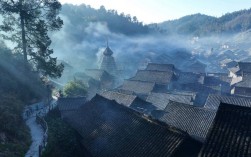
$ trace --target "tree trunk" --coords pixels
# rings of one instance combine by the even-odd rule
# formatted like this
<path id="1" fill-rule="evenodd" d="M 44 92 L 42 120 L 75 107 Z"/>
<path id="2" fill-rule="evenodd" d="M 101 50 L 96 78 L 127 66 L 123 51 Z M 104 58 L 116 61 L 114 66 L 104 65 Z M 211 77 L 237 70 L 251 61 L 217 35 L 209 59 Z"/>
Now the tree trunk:
<path id="1" fill-rule="evenodd" d="M 21 4 L 20 13 L 21 26 L 22 34 L 22 47 L 23 51 L 24 61 L 26 63 L 28 62 L 27 57 L 27 51 L 26 47 L 27 49 L 27 44 L 25 34 L 26 33 L 25 30 L 24 18 L 22 5 L 23 0 L 19 0 L 20 6 Z"/>
<path id="2" fill-rule="evenodd" d="M 27 64 L 27 53 L 26 46 L 27 48 L 25 33 L 24 18 L 22 17 L 22 13 L 20 13 L 21 22 L 22 36 L 22 46 L 23 52 L 24 60 Z"/>

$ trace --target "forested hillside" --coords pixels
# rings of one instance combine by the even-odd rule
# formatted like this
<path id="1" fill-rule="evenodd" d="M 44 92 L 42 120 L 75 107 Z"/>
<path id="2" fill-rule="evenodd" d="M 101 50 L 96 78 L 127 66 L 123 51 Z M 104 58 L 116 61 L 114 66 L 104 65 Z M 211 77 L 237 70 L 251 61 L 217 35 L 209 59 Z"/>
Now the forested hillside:
<path id="1" fill-rule="evenodd" d="M 91 23 L 99 22 L 104 23 L 106 24 L 110 31 L 117 33 L 120 33 L 126 35 L 135 35 L 147 33 L 149 30 L 147 26 L 143 25 L 143 23 L 138 21 L 136 16 L 131 17 L 131 15 L 126 15 L 123 13 L 119 14 L 116 10 L 107 10 L 102 6 L 98 9 L 90 8 L 92 7 L 83 4 L 78 6 L 76 5 L 69 4 L 65 4 L 62 8 L 61 15 L 67 17 L 69 21 L 72 25 L 73 26 L 71 30 L 72 33 L 78 33 L 76 34 L 71 34 L 77 36 L 77 34 L 81 35 L 82 36 L 78 38 L 80 38 L 85 36 L 85 34 L 78 34 L 80 33 L 84 33 L 84 29 Z"/>
<path id="2" fill-rule="evenodd" d="M 189 15 L 176 20 L 167 21 L 162 23 L 158 24 L 159 27 L 164 30 L 168 33 L 188 34 L 197 35 L 208 35 L 212 33 L 214 34 L 227 33 L 237 33 L 245 31 L 251 28 L 251 9 L 247 10 L 245 10 L 237 11 L 232 13 L 228 13 L 218 18 L 201 14 L 199 14 Z"/>
<path id="3" fill-rule="evenodd" d="M 23 61 L 20 55 L 14 55 L 1 41 L 0 46 L 0 108 L 0 155 L 1 157 L 20 156 L 24 156 L 29 147 L 31 141 L 30 140 L 29 130 L 25 124 L 22 117 L 22 113 L 25 105 L 27 105 L 31 103 L 39 100 L 46 91 L 45 87 L 43 87 L 37 75 L 29 71 L 25 70 L 24 66 Z"/>

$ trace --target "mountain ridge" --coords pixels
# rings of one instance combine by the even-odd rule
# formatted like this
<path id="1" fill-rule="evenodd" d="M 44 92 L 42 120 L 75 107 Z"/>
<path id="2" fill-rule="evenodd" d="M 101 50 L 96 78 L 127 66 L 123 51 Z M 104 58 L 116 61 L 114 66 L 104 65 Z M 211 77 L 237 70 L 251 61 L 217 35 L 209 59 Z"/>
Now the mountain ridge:
<path id="1" fill-rule="evenodd" d="M 208 35 L 212 33 L 215 34 L 220 34 L 237 33 L 246 31 L 250 29 L 251 27 L 251 9 L 246 9 L 244 10 L 237 11 L 230 13 L 228 13 L 220 17 L 218 17 L 210 16 L 202 14 L 199 13 L 185 16 L 175 20 L 170 20 L 162 22 L 157 24 L 158 27 L 166 32 L 166 33 L 171 34 L 173 33 L 189 35 Z"/>

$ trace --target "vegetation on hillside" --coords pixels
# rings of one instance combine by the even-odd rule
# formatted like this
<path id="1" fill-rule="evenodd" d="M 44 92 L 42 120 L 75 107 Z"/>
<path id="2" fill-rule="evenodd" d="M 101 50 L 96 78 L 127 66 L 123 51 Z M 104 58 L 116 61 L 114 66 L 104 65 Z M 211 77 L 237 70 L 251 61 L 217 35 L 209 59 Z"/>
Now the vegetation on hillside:
<path id="1" fill-rule="evenodd" d="M 90 24 L 91 23 L 98 23 L 96 22 L 104 23 L 108 27 L 111 32 L 118 33 L 126 35 L 137 35 L 144 34 L 148 32 L 149 32 L 149 28 L 141 22 L 139 22 L 136 16 L 130 17 L 132 16 L 128 14 L 126 15 L 123 13 L 119 14 L 116 10 L 106 10 L 104 6 L 102 6 L 98 9 L 91 8 L 91 7 L 83 4 L 78 6 L 77 5 L 65 4 L 64 6 L 63 4 L 61 15 L 62 15 L 67 18 L 72 25 L 72 28 L 66 28 L 72 31 L 70 33 L 73 38 L 73 40 L 82 41 L 82 39 L 86 37 L 85 34 L 85 30 Z"/>
<path id="2" fill-rule="evenodd" d="M 199 14 L 197 14 L 185 16 L 179 19 L 175 20 L 168 21 L 158 24 L 158 28 L 159 27 L 164 30 L 168 33 L 174 33 L 183 34 L 190 35 L 188 34 L 197 35 L 210 35 L 211 33 L 216 34 L 225 33 L 223 34 L 232 33 L 236 33 L 246 31 L 250 29 L 251 27 L 251 9 L 247 9 L 249 10 L 245 10 L 237 11 L 232 13 L 228 13 L 218 18 L 210 16 Z"/>
<path id="3" fill-rule="evenodd" d="M 29 130 L 25 124 L 22 117 L 22 113 L 25 105 L 36 101 L 42 98 L 44 93 L 46 93 L 46 88 L 42 84 L 38 76 L 23 66 L 23 58 L 16 54 L 13 54 L 4 44 L 0 42 L 0 105 L 0 156 L 13 157 L 17 157 L 24 156 L 29 147 L 31 143 L 30 135 Z"/>
<path id="4" fill-rule="evenodd" d="M 63 70 L 63 65 L 57 63 L 57 58 L 52 57 L 53 51 L 50 47 L 51 41 L 48 35 L 49 31 L 59 30 L 63 24 L 63 22 L 58 16 L 61 5 L 57 0 L 50 1 L 46 0 L 20 0 L 16 1 L 10 0 L 0 0 L 0 13 L 1 17 L 0 30 L 0 38 L 10 42 L 14 48 L 10 50 L 0 41 L 0 114 L 0 156 L 13 157 L 17 157 L 24 156 L 31 143 L 29 131 L 23 119 L 22 114 L 25 105 L 28 105 L 41 100 L 48 95 L 48 90 L 41 78 L 49 76 L 55 78 L 60 77 Z"/>
<path id="5" fill-rule="evenodd" d="M 50 112 L 46 117 L 45 119 L 47 122 L 49 130 L 48 131 L 48 143 L 45 150 L 42 155 L 44 157 L 83 157 L 87 156 L 86 151 L 82 148 L 84 148 L 81 144 L 81 136 L 73 129 L 66 123 L 61 119 L 60 114 L 58 108 L 56 108 Z"/>

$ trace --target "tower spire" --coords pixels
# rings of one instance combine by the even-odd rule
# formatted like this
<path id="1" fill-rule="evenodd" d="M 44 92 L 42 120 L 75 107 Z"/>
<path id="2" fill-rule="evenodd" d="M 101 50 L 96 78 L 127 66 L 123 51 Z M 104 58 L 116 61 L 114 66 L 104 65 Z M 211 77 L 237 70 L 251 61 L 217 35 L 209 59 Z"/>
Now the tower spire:
<path id="1" fill-rule="evenodd" d="M 109 47 L 108 38 L 106 38 L 106 42 L 108 48 Z"/>

